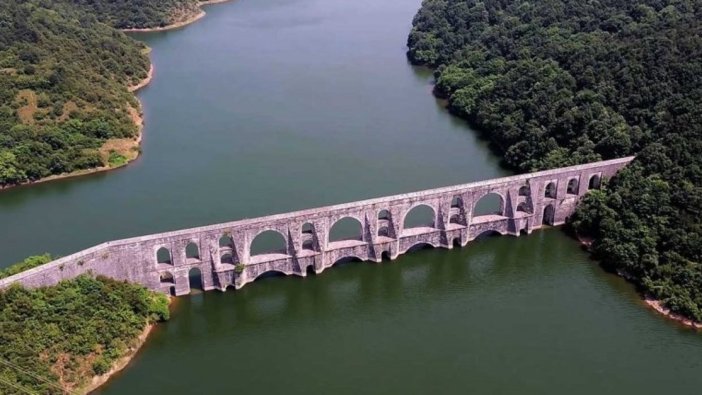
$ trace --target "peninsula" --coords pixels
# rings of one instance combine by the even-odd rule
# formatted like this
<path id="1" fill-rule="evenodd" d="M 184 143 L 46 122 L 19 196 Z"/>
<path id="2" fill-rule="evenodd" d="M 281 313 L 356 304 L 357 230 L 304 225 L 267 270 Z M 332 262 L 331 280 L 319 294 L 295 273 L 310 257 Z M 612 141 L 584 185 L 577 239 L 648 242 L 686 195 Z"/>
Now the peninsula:
<path id="1" fill-rule="evenodd" d="M 13 20 L 29 22 L 5 25 L 1 29 L 4 51 L 0 52 L 0 79 L 3 83 L 4 107 L 0 114 L 0 190 L 20 185 L 42 182 L 112 170 L 123 166 L 139 157 L 143 125 L 142 106 L 133 93 L 147 85 L 154 75 L 154 67 L 149 58 L 149 49 L 143 44 L 115 30 L 153 31 L 182 27 L 205 15 L 200 6 L 224 1 L 169 0 L 160 2 L 142 2 L 135 0 L 120 3 L 104 1 L 56 1 L 49 3 L 32 0 L 20 3 L 2 0 L 3 8 Z M 73 21 L 78 18 L 87 22 L 78 27 Z"/>

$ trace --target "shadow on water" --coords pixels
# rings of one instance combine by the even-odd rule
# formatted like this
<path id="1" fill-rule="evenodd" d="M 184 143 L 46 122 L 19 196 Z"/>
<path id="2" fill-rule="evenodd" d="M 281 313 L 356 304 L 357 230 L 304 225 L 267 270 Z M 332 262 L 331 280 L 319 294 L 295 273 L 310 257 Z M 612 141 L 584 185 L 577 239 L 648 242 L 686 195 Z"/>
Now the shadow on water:
<path id="1" fill-rule="evenodd" d="M 413 246 L 408 249 L 406 253 L 408 254 L 412 253 L 416 253 L 425 250 L 431 250 L 435 247 L 428 243 L 421 243 Z"/>
<path id="2" fill-rule="evenodd" d="M 357 263 L 362 263 L 364 262 L 360 259 L 356 257 L 345 257 L 336 261 L 332 266 L 332 268 L 344 268 L 352 266 Z"/>
<path id="3" fill-rule="evenodd" d="M 331 313 L 343 304 L 347 308 L 354 306 L 382 306 L 386 297 L 401 295 L 406 292 L 420 292 L 430 299 L 451 291 L 453 283 L 469 289 L 477 284 L 476 292 L 487 286 L 502 286 L 505 282 L 531 275 L 536 276 L 563 269 L 558 263 L 553 263 L 553 259 L 544 259 L 546 255 L 559 255 L 558 249 L 546 248 L 543 238 L 554 239 L 559 243 L 565 242 L 558 231 L 538 231 L 530 236 L 518 238 L 506 236 L 498 237 L 485 237 L 470 243 L 465 247 L 450 250 L 434 248 L 426 243 L 415 246 L 407 253 L 394 260 L 381 263 L 364 262 L 354 257 L 340 258 L 333 266 L 320 274 L 303 279 L 273 271 L 266 272 L 257 278 L 255 282 L 237 291 L 231 289 L 224 293 L 208 292 L 205 296 L 205 304 L 233 303 L 235 311 L 231 318 L 236 319 L 236 325 L 246 325 L 260 300 L 275 299 L 284 300 L 277 304 L 279 311 L 267 315 L 267 319 L 275 320 L 278 315 L 286 317 L 294 316 L 302 320 L 306 319 L 305 312 L 312 313 L 305 306 L 309 304 L 318 306 L 323 305 Z M 275 278 L 282 280 L 288 277 L 282 281 L 262 281 Z M 539 272 L 528 268 L 539 267 Z M 565 248 L 572 253 L 573 248 Z M 573 245 L 567 238 L 566 243 Z"/>
<path id="4" fill-rule="evenodd" d="M 280 279 L 285 277 L 289 277 L 284 273 L 280 272 L 281 271 L 270 270 L 258 276 L 254 282 L 262 282 L 266 280 L 275 279 Z"/>

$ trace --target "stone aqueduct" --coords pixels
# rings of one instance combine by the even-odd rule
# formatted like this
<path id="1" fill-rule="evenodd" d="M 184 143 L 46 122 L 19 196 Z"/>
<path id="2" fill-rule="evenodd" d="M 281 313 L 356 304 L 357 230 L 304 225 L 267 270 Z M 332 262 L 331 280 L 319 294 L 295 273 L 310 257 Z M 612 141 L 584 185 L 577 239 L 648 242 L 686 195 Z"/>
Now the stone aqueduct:
<path id="1" fill-rule="evenodd" d="M 190 271 L 196 269 L 200 270 L 203 288 L 224 290 L 231 286 L 238 289 L 265 273 L 273 271 L 291 275 L 306 276 L 308 272 L 320 273 L 346 257 L 378 262 L 384 259 L 393 259 L 419 245 L 448 248 L 462 246 L 486 232 L 495 232 L 506 235 L 526 234 L 545 225 L 561 225 L 572 214 L 581 197 L 593 188 L 598 188 L 602 179 L 611 177 L 634 158 L 629 157 L 594 163 L 362 201 L 133 238 L 105 243 L 51 262 L 0 281 L 0 289 L 17 282 L 30 287 L 51 285 L 87 272 L 142 284 L 151 289 L 181 295 L 190 293 Z M 270 231 L 279 232 L 285 244 L 278 252 L 251 255 L 251 244 L 258 235 Z M 347 217 L 359 222 L 360 232 L 354 239 L 330 240 L 330 232 L 336 223 Z M 405 217 L 418 206 L 428 206 L 433 212 L 433 223 L 418 227 L 405 227 Z M 498 195 L 502 206 L 495 214 L 474 215 L 474 210 L 479 201 L 491 194 Z"/>

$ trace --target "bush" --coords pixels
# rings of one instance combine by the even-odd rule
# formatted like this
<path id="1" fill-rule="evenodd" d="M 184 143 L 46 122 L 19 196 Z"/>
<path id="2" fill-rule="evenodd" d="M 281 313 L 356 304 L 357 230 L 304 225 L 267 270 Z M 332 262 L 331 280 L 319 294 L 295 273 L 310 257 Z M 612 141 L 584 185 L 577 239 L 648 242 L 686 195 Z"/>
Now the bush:
<path id="1" fill-rule="evenodd" d="M 90 376 L 103 374 L 109 371 L 113 363 L 131 349 L 148 323 L 168 319 L 167 299 L 165 295 L 147 290 L 141 286 L 99 277 L 81 276 L 69 281 L 64 281 L 55 286 L 35 289 L 27 289 L 15 286 L 0 292 L 0 345 L 0 358 L 44 378 L 50 379 L 49 384 L 33 376 L 20 374 L 7 366 L 0 365 L 0 376 L 12 384 L 19 385 L 41 394 L 55 394 L 54 386 L 62 383 L 73 388 L 79 388 L 90 380 Z M 90 366 L 90 372 L 85 372 L 81 366 Z"/>

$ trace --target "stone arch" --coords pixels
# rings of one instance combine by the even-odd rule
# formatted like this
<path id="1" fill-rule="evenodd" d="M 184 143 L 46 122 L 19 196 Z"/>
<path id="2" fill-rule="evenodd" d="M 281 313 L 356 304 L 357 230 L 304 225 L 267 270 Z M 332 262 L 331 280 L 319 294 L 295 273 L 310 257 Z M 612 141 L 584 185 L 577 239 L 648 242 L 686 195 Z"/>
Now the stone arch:
<path id="1" fill-rule="evenodd" d="M 348 255 L 338 258 L 333 262 L 331 266 L 339 266 L 354 262 L 361 262 L 365 261 L 360 257 L 355 255 Z"/>
<path id="2" fill-rule="evenodd" d="M 577 178 L 572 178 L 568 181 L 567 190 L 567 194 L 575 195 L 579 194 L 578 193 L 579 182 Z"/>
<path id="3" fill-rule="evenodd" d="M 473 210 L 473 218 L 488 215 L 497 215 L 504 216 L 505 204 L 505 198 L 500 192 L 490 192 L 483 195 L 474 203 Z"/>
<path id="4" fill-rule="evenodd" d="M 249 256 L 263 255 L 268 254 L 287 254 L 287 240 L 285 236 L 277 230 L 268 229 L 260 232 L 253 238 L 249 246 Z"/>
<path id="5" fill-rule="evenodd" d="M 595 173 L 597 174 L 592 174 L 589 179 L 588 188 L 590 190 L 595 189 L 599 189 L 601 186 L 601 173 Z"/>
<path id="6" fill-rule="evenodd" d="M 252 280 L 255 281 L 259 281 L 266 278 L 275 277 L 281 277 L 288 276 L 289 274 L 277 269 L 272 269 L 260 273 Z"/>
<path id="7" fill-rule="evenodd" d="M 167 247 L 163 246 L 156 251 L 156 262 L 159 264 L 167 264 L 172 265 L 174 264 L 170 250 Z"/>
<path id="8" fill-rule="evenodd" d="M 160 284 L 161 283 L 162 284 L 175 285 L 175 278 L 172 272 L 168 271 L 163 271 L 159 273 Z"/>
<path id="9" fill-rule="evenodd" d="M 526 202 L 522 202 L 518 204 L 517 209 L 516 211 L 530 214 L 531 213 L 531 209 L 530 205 Z"/>
<path id="10" fill-rule="evenodd" d="M 316 245 L 315 228 L 313 224 L 309 222 L 307 222 L 302 225 L 301 232 L 301 238 L 302 242 L 301 246 L 303 250 L 313 251 L 317 250 Z"/>
<path id="11" fill-rule="evenodd" d="M 168 294 L 171 296 L 175 296 L 175 277 L 172 272 L 168 271 L 164 271 L 159 273 L 159 278 L 161 289 L 167 289 Z"/>
<path id="12" fill-rule="evenodd" d="M 518 195 L 521 196 L 529 196 L 530 194 L 530 188 L 528 185 L 524 185 L 519 188 Z"/>
<path id="13" fill-rule="evenodd" d="M 456 195 L 452 197 L 449 213 L 450 213 L 449 220 L 449 224 L 466 225 L 465 216 L 464 205 L 464 201 L 462 195 Z"/>
<path id="14" fill-rule="evenodd" d="M 227 233 L 224 233 L 219 239 L 219 247 L 222 248 L 234 248 L 234 244 L 233 239 L 231 235 Z"/>
<path id="15" fill-rule="evenodd" d="M 404 229 L 423 227 L 427 227 L 436 228 L 436 209 L 429 204 L 425 203 L 419 203 L 410 208 L 403 217 L 403 221 L 402 225 Z"/>
<path id="16" fill-rule="evenodd" d="M 191 260 L 200 260 L 200 252 L 197 243 L 193 241 L 190 241 L 186 246 L 185 253 L 186 251 L 186 259 Z"/>
<path id="17" fill-rule="evenodd" d="M 548 204 L 550 205 L 545 206 L 543 210 L 542 223 L 542 225 L 552 225 L 554 224 L 555 216 L 555 208 L 553 204 Z"/>
<path id="18" fill-rule="evenodd" d="M 436 248 L 439 246 L 429 241 L 419 241 L 415 243 L 406 248 L 405 253 L 415 252 L 424 249 L 432 248 Z"/>
<path id="19" fill-rule="evenodd" d="M 363 225 L 362 221 L 355 217 L 347 216 L 336 221 L 330 228 L 328 239 L 329 242 L 349 240 L 354 240 L 363 241 Z"/>
<path id="20" fill-rule="evenodd" d="M 544 191 L 544 197 L 547 198 L 556 198 L 557 190 L 556 182 L 552 181 L 551 181 L 547 183 L 547 184 Z"/>
<path id="21" fill-rule="evenodd" d="M 225 233 L 219 238 L 218 243 L 220 252 L 219 253 L 219 263 L 224 264 L 234 264 L 238 262 L 237 254 L 231 234 Z"/>
<path id="22" fill-rule="evenodd" d="M 378 212 L 377 221 L 377 236 L 388 237 L 394 238 L 394 230 L 392 227 L 392 216 L 389 210 L 383 209 Z"/>
<path id="23" fill-rule="evenodd" d="M 474 238 L 474 240 L 477 240 L 489 238 L 495 236 L 500 236 L 504 234 L 500 231 L 496 229 L 486 229 L 478 233 Z"/>
<path id="24" fill-rule="evenodd" d="M 193 289 L 200 290 L 204 290 L 202 272 L 199 267 L 192 267 L 188 272 L 189 289 L 192 291 Z"/>
<path id="25" fill-rule="evenodd" d="M 220 259 L 220 263 L 223 264 L 235 264 L 236 262 L 234 256 L 231 252 L 225 252 L 221 254 Z"/>

